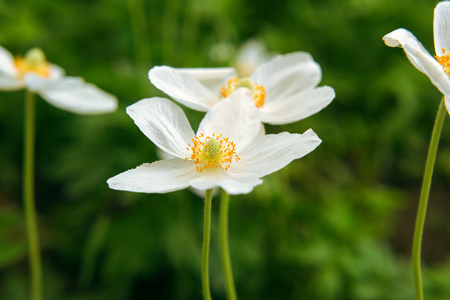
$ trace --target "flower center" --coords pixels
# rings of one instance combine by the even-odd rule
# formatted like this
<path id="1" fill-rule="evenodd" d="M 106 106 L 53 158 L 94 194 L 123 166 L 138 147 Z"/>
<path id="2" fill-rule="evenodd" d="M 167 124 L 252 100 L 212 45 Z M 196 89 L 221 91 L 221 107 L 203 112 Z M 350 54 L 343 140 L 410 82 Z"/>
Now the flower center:
<path id="1" fill-rule="evenodd" d="M 19 73 L 19 77 L 23 77 L 27 72 L 33 72 L 43 77 L 50 78 L 50 64 L 46 60 L 46 58 L 42 50 L 38 48 L 33 48 L 26 53 L 24 57 L 18 57 L 14 58 L 14 64 Z"/>
<path id="2" fill-rule="evenodd" d="M 192 139 L 192 145 L 188 144 L 187 150 L 193 151 L 191 155 L 183 160 L 191 159 L 196 166 L 196 170 L 200 172 L 205 169 L 218 168 L 220 167 L 226 171 L 229 169 L 231 162 L 240 160 L 239 156 L 236 153 L 235 144 L 233 141 L 229 141 L 228 137 L 223 138 L 222 134 L 218 135 L 212 134 L 212 137 L 206 136 L 202 133 Z"/>
<path id="3" fill-rule="evenodd" d="M 265 102 L 266 94 L 264 87 L 253 82 L 250 78 L 246 77 L 239 79 L 237 77 L 233 77 L 226 82 L 228 83 L 223 84 L 220 90 L 220 98 L 225 98 L 229 96 L 234 90 L 240 87 L 245 87 L 251 90 L 253 94 L 253 97 L 256 107 L 259 108 L 263 106 Z"/>
<path id="4" fill-rule="evenodd" d="M 442 65 L 446 73 L 450 76 L 450 49 L 449 47 L 449 51 L 446 55 L 446 49 L 442 48 L 443 54 L 442 56 L 435 56 L 436 60 Z"/>

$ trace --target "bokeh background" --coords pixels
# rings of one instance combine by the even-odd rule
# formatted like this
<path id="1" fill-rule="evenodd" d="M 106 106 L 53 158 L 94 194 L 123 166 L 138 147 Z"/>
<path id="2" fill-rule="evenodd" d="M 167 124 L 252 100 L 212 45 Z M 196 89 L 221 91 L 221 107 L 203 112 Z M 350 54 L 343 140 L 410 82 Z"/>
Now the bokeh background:
<path id="1" fill-rule="evenodd" d="M 158 159 L 156 148 L 139 130 L 124 110 L 127 106 L 143 98 L 164 95 L 150 84 L 146 75 L 151 66 L 164 64 L 176 67 L 217 67 L 234 65 L 242 46 L 250 40 L 259 41 L 269 54 L 309 51 L 322 68 L 323 79 L 320 85 L 331 85 L 336 91 L 336 99 L 322 112 L 294 124 L 265 127 L 268 132 L 302 132 L 311 127 L 324 141 L 315 151 L 278 172 L 264 178 L 264 183 L 249 194 L 230 197 L 230 248 L 237 291 L 240 299 L 281 299 L 408 300 L 414 298 L 411 261 L 411 249 L 416 210 L 429 139 L 441 95 L 425 76 L 413 68 L 401 49 L 386 48 L 381 38 L 398 27 L 408 28 L 433 53 L 433 10 L 438 1 L 380 0 L 281 0 L 277 1 L 203 0 L 64 0 L 17 1 L 0 0 L 0 44 L 15 55 L 24 53 L 33 46 L 42 48 L 50 61 L 64 68 L 68 75 L 82 77 L 119 98 L 118 112 L 97 116 L 81 116 L 60 110 L 39 99 L 37 105 L 36 172 L 36 196 L 44 269 L 45 300 L 109 299 L 201 299 L 200 267 L 204 200 L 187 190 L 162 195 L 121 192 L 109 189 L 105 180 L 127 169 Z M 21 196 L 24 92 L 0 92 L 0 300 L 29 299 L 27 245 Z M 450 211 L 450 128 L 447 120 L 444 126 L 433 181 L 423 243 L 424 284 L 426 299 L 450 300 L 450 227 L 447 222 Z M 211 291 L 214 299 L 226 299 L 218 245 L 218 199 L 214 197 L 210 266 Z M 184 108 L 195 129 L 204 114 Z"/>

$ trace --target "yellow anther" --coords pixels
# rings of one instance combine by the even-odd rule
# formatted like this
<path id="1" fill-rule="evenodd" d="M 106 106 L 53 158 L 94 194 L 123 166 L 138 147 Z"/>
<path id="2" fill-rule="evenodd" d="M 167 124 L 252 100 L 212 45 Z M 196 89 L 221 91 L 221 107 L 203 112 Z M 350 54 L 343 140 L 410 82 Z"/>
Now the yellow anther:
<path id="1" fill-rule="evenodd" d="M 446 49 L 443 48 L 442 51 L 443 51 L 443 55 L 441 56 L 435 56 L 436 60 L 442 65 L 446 73 L 450 76 L 450 51 L 446 54 Z M 450 48 L 448 49 L 450 50 Z"/>
<path id="2" fill-rule="evenodd" d="M 224 84 L 222 86 L 220 90 L 220 98 L 225 98 L 229 96 L 234 90 L 240 87 L 244 87 L 249 89 L 253 92 L 253 97 L 256 107 L 259 108 L 263 106 L 265 102 L 266 94 L 264 87 L 253 82 L 250 78 L 246 77 L 239 79 L 237 77 L 233 77 Z"/>
<path id="3" fill-rule="evenodd" d="M 35 73 L 43 77 L 50 77 L 50 64 L 46 60 L 45 55 L 41 49 L 37 48 L 33 48 L 26 53 L 24 57 L 16 57 L 14 60 L 14 64 L 19 73 L 19 77 L 23 77 L 26 73 L 31 72 Z"/>

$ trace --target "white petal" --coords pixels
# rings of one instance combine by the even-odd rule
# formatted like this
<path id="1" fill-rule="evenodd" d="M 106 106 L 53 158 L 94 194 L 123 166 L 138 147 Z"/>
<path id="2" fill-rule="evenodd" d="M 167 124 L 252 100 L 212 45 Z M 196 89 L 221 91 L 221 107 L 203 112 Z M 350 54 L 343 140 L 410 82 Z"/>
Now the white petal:
<path id="1" fill-rule="evenodd" d="M 141 131 L 158 147 L 162 150 L 176 157 L 183 158 L 189 157 L 190 153 L 186 148 L 194 137 L 194 133 L 182 109 L 169 100 L 164 98 L 154 97 L 155 98 L 144 99 L 128 107 L 127 112 L 132 118 Z"/>
<path id="2" fill-rule="evenodd" d="M 417 61 L 417 53 L 422 52 L 426 53 L 431 56 L 428 52 L 423 46 L 411 32 L 403 28 L 399 28 L 385 35 L 383 39 L 386 45 L 390 47 L 400 47 L 404 48 L 407 56 L 415 67 L 421 71 L 424 72 L 422 68 L 421 63 Z"/>
<path id="3" fill-rule="evenodd" d="M 63 69 L 60 67 L 56 65 L 52 64 L 50 64 L 50 79 L 59 79 L 63 77 L 64 77 L 65 73 Z"/>
<path id="4" fill-rule="evenodd" d="M 449 96 L 445 96 L 445 102 L 446 108 L 449 114 L 450 114 L 450 98 Z"/>
<path id="5" fill-rule="evenodd" d="M 219 95 L 220 87 L 230 78 L 236 76 L 234 68 L 178 68 L 176 70 L 183 74 L 188 74 L 196 79 L 204 86 L 211 91 L 215 95 Z"/>
<path id="6" fill-rule="evenodd" d="M 9 76 L 12 77 L 16 77 L 17 75 L 17 71 L 15 66 L 14 65 L 14 59 L 10 52 L 8 51 L 4 48 L 0 46 L 0 74 L 4 74 Z"/>
<path id="7" fill-rule="evenodd" d="M 261 127 L 257 135 L 258 136 L 264 136 L 266 134 L 265 127 L 263 123 L 261 123 Z"/>
<path id="8" fill-rule="evenodd" d="M 313 59 L 310 54 L 303 52 L 297 52 L 284 55 L 280 55 L 257 68 L 251 78 L 256 84 L 264 86 L 266 93 L 266 103 L 273 101 L 276 101 L 281 98 L 286 97 L 301 90 L 317 86 L 321 79 L 321 71 L 320 67 Z"/>
<path id="9" fill-rule="evenodd" d="M 233 195 L 240 194 L 247 194 L 251 192 L 255 186 L 262 184 L 263 181 L 260 179 L 255 175 L 256 176 L 241 177 L 231 178 L 222 180 L 219 184 L 219 186 L 223 189 L 229 194 Z"/>
<path id="10" fill-rule="evenodd" d="M 94 85 L 84 82 L 82 78 L 66 77 L 56 80 L 46 80 L 34 74 L 27 74 L 25 77 L 25 81 L 28 87 L 36 83 L 39 87 L 37 92 L 46 100 L 53 105 L 62 109 L 76 113 L 83 114 L 95 114 L 111 112 L 117 109 L 117 99 L 112 95 L 105 92 Z"/>
<path id="11" fill-rule="evenodd" d="M 304 90 L 285 98 L 279 99 L 275 102 L 267 103 L 259 110 L 261 121 L 265 123 L 276 124 L 285 124 L 298 121 L 314 114 L 326 107 L 335 97 L 335 93 L 333 88 L 326 86 L 315 88 L 311 88 Z"/>
<path id="12" fill-rule="evenodd" d="M 24 87 L 24 83 L 23 80 L 13 77 L 7 75 L 7 76 L 0 75 L 0 90 L 7 91 L 11 91 L 20 89 Z"/>
<path id="13" fill-rule="evenodd" d="M 222 100 L 211 108 L 206 114 L 199 126 L 197 134 L 205 133 L 204 134 L 210 137 L 214 132 L 216 135 L 221 134 L 225 137 L 227 137 L 236 144 L 237 151 L 250 143 L 260 131 L 261 125 L 256 107 L 250 90 L 246 88 L 238 88 L 227 98 Z"/>
<path id="14" fill-rule="evenodd" d="M 134 169 L 129 170 L 119 174 L 107 180 L 107 183 L 111 189 L 146 193 L 165 193 L 183 189 L 189 186 L 189 182 L 197 176 L 198 174 L 192 162 L 186 162 L 178 158 L 159 161 L 149 164 L 144 164 Z"/>
<path id="15" fill-rule="evenodd" d="M 56 82 L 57 81 L 50 78 L 48 78 L 44 77 L 32 72 L 27 72 L 24 77 L 23 80 L 27 89 L 33 92 L 39 92 L 52 87 Z"/>
<path id="16" fill-rule="evenodd" d="M 416 38 L 412 33 L 404 29 L 400 28 L 384 36 L 383 38 L 386 44 L 391 47 L 403 47 L 407 56 L 413 65 L 420 71 L 427 75 L 435 86 L 445 95 L 450 95 L 450 78 L 445 72 L 442 66 L 436 61 Z"/>
<path id="17" fill-rule="evenodd" d="M 262 137 L 258 137 L 246 148 L 238 154 L 241 160 L 237 162 L 233 162 L 230 166 L 228 172 L 232 173 L 239 172 L 245 172 L 254 173 L 261 177 L 274 172 L 284 167 L 295 159 L 301 158 L 315 149 L 321 142 L 317 135 L 310 129 L 303 134 L 290 134 L 286 132 L 274 135 L 270 134 Z"/>
<path id="18" fill-rule="evenodd" d="M 445 50 L 447 54 L 450 50 L 449 51 L 450 43 L 450 2 L 444 1 L 438 3 L 435 9 L 434 14 L 434 39 L 436 55 L 440 56 L 444 55 L 442 49 L 446 49 Z"/>
<path id="19" fill-rule="evenodd" d="M 166 66 L 154 66 L 149 72 L 149 79 L 153 85 L 177 101 L 195 110 L 206 111 L 214 104 L 218 101 L 218 95 L 214 94 L 198 80 L 189 74 L 181 72 L 173 68 Z"/>
<path id="20" fill-rule="evenodd" d="M 59 67 L 55 65 L 50 65 L 50 77 L 45 77 L 40 75 L 34 72 L 28 72 L 24 75 L 24 79 L 25 85 L 29 90 L 34 92 L 38 92 L 53 86 L 58 81 L 69 78 L 71 78 L 70 80 L 64 83 L 65 84 L 75 85 L 79 85 L 84 82 L 81 78 L 69 77 L 64 78 L 64 71 Z"/>
<path id="21" fill-rule="evenodd" d="M 225 171 L 221 169 L 207 169 L 199 173 L 200 177 L 195 179 L 190 182 L 191 186 L 197 189 L 201 190 L 205 190 L 210 189 L 216 187 L 220 187 L 225 190 L 229 194 L 246 194 L 252 191 L 254 187 L 262 183 L 262 180 L 258 178 L 257 174 L 247 173 L 238 173 L 232 174 Z"/>

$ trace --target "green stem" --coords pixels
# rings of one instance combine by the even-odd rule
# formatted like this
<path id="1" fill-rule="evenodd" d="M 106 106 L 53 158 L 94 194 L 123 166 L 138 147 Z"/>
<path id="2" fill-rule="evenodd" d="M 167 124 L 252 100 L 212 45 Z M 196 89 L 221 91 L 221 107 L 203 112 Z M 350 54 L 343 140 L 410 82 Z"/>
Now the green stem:
<path id="1" fill-rule="evenodd" d="M 229 300 L 237 300 L 236 290 L 235 289 L 232 270 L 230 256 L 229 252 L 228 229 L 228 215 L 229 199 L 229 195 L 223 190 L 221 195 L 220 214 L 219 218 L 220 226 L 219 230 L 220 234 L 220 242 L 222 261 L 225 278 L 227 295 Z"/>
<path id="2" fill-rule="evenodd" d="M 28 234 L 31 277 L 31 291 L 32 295 L 31 299 L 36 300 L 41 300 L 43 291 L 42 276 L 42 268 L 39 241 L 37 221 L 34 194 L 34 161 L 35 139 L 35 101 L 34 94 L 28 91 L 27 90 L 25 102 L 24 151 L 23 192 L 27 230 Z"/>
<path id="3" fill-rule="evenodd" d="M 440 104 L 434 126 L 429 147 L 423 180 L 416 221 L 413 244 L 413 263 L 416 294 L 416 300 L 423 300 L 423 293 L 421 269 L 421 249 L 424 225 L 427 208 L 431 182 L 439 141 L 446 113 L 445 103 L 444 97 Z"/>
<path id="4" fill-rule="evenodd" d="M 209 257 L 210 234 L 211 220 L 211 214 L 212 192 L 212 188 L 206 191 L 205 197 L 204 218 L 203 246 L 202 249 L 202 282 L 203 296 L 205 300 L 211 300 L 211 295 L 210 295 L 208 267 Z"/>

